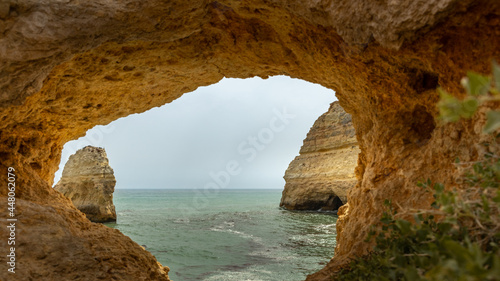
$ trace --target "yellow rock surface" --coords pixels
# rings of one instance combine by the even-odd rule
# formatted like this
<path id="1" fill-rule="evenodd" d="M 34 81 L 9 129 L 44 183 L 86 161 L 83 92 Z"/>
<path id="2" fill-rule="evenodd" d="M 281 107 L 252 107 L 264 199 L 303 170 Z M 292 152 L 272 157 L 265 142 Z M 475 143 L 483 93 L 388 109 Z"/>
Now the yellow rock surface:
<path id="1" fill-rule="evenodd" d="M 367 0 L 272 1 L 134 0 L 112 1 L 104 0 L 76 1 L 22 0 L 3 2 L 0 6 L 0 160 L 1 181 L 5 184 L 7 167 L 16 168 L 17 228 L 17 274 L 0 271 L 0 280 L 169 280 L 166 271 L 151 254 L 117 231 L 90 222 L 65 198 L 51 187 L 59 162 L 63 144 L 82 135 L 96 124 L 106 124 L 121 117 L 165 104 L 198 87 L 215 83 L 223 77 L 266 77 L 280 74 L 317 83 L 336 91 L 340 105 L 351 114 L 361 152 L 356 170 L 358 184 L 350 190 L 348 207 L 341 207 L 335 256 L 327 266 L 307 280 L 330 280 L 331 272 L 353 257 L 367 252 L 371 246 L 363 242 L 371 224 L 379 220 L 385 198 L 408 207 L 427 207 L 430 200 L 414 183 L 427 178 L 447 184 L 453 183 L 458 173 L 452 163 L 456 157 L 471 162 L 484 152 L 479 144 L 486 139 L 481 133 L 485 108 L 472 120 L 449 124 L 436 121 L 438 94 L 435 88 L 439 85 L 455 96 L 463 95 L 460 80 L 468 70 L 491 74 L 491 59 L 500 60 L 500 2 L 496 0 L 371 1 Z M 0 202 L 6 202 L 7 188 L 0 188 Z M 8 237 L 7 227 L 0 227 L 0 237 Z M 6 265 L 6 255 L 1 255 L 0 264 Z"/>
<path id="2" fill-rule="evenodd" d="M 293 210 L 337 210 L 341 205 L 346 203 L 348 191 L 356 185 L 355 169 L 360 151 L 358 147 L 355 132 L 350 115 L 344 111 L 338 102 L 333 102 L 326 113 L 319 117 L 309 132 L 300 151 L 300 155 L 293 160 L 286 171 L 284 178 L 286 182 L 282 196 L 280 206 Z"/>
<path id="3" fill-rule="evenodd" d="M 60 181 L 53 187 L 71 200 L 75 207 L 84 213 L 90 221 L 99 223 L 116 221 L 116 214 L 115 207 L 113 203 L 113 193 L 116 182 L 113 169 L 109 166 L 109 162 L 104 148 L 90 146 L 86 146 L 70 156 L 66 163 Z"/>

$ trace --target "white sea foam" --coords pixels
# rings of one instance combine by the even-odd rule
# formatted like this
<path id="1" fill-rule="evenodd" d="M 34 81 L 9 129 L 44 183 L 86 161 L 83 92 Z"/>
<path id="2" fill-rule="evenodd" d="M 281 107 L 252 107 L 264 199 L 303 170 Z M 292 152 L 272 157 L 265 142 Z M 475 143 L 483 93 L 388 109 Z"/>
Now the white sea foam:
<path id="1" fill-rule="evenodd" d="M 142 196 L 138 197 L 137 192 L 125 191 L 115 194 L 114 199 L 119 222 L 109 225 L 118 229 L 140 244 L 145 244 L 161 263 L 171 268 L 170 275 L 174 280 L 245 281 L 305 280 L 306 275 L 318 270 L 332 257 L 335 244 L 335 216 L 325 214 L 286 212 L 277 207 L 281 194 L 279 190 L 266 193 L 262 190 L 230 191 L 222 190 L 206 209 L 182 213 L 175 206 L 192 202 L 191 191 L 148 190 L 140 192 Z"/>

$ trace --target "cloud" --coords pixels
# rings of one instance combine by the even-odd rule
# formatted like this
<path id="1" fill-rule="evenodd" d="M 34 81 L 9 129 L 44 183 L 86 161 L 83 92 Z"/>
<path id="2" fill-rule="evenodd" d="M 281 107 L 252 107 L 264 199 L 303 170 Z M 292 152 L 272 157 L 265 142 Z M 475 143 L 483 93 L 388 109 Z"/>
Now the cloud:
<path id="1" fill-rule="evenodd" d="M 334 92 L 319 85 L 283 76 L 276 76 L 265 80 L 260 78 L 242 79 L 224 79 L 218 83 L 207 87 L 201 87 L 164 106 L 116 120 L 107 126 L 98 126 L 88 131 L 86 137 L 67 143 L 64 148 L 60 169 L 56 174 L 55 181 L 59 179 L 64 165 L 70 155 L 80 148 L 89 145 L 105 147 L 117 180 L 117 188 L 200 188 L 212 180 L 210 173 L 216 173 L 225 169 L 228 161 L 237 161 L 240 165 L 242 172 L 232 178 L 227 188 L 282 188 L 284 184 L 283 176 L 288 165 L 298 153 L 303 140 L 315 120 L 328 109 L 329 104 L 335 100 Z M 296 116 L 285 125 L 277 116 L 277 111 Z M 252 146 L 256 152 L 255 157 L 248 161 Z M 252 138 L 256 138 L 259 145 L 255 148 L 251 143 Z M 240 152 L 246 148 L 247 154 Z"/>

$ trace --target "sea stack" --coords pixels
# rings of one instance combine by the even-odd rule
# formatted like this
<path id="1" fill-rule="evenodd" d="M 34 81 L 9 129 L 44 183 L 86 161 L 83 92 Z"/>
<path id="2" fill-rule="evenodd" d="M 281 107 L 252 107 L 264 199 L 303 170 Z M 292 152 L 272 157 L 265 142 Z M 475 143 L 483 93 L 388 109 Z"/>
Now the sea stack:
<path id="1" fill-rule="evenodd" d="M 328 111 L 318 118 L 308 133 L 298 156 L 289 165 L 284 177 L 286 183 L 282 196 L 280 206 L 292 210 L 318 210 L 331 211 L 336 210 L 347 202 L 347 193 L 357 182 L 354 172 L 357 164 L 357 159 L 360 152 L 357 141 L 354 127 L 352 126 L 351 115 L 345 112 L 338 102 L 333 102 Z"/>
<path id="2" fill-rule="evenodd" d="M 116 216 L 115 207 L 113 203 L 113 193 L 116 182 L 113 169 L 109 166 L 109 162 L 104 148 L 90 146 L 86 146 L 78 151 L 70 157 L 64 168 L 60 181 L 55 185 L 55 189 L 71 199 L 76 208 L 85 214 L 90 221 L 99 223 L 116 221 Z"/>

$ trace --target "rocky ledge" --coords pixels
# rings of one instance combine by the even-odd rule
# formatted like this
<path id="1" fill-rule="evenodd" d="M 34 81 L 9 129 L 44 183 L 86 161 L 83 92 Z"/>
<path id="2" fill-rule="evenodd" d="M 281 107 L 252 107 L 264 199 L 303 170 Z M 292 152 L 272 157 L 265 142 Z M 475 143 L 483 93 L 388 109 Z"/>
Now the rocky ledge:
<path id="1" fill-rule="evenodd" d="M 88 146 L 79 150 L 70 157 L 64 168 L 62 176 L 59 182 L 55 185 L 55 189 L 63 194 L 71 200 L 77 209 L 84 213 L 91 222 L 107 222 L 116 221 L 116 216 L 115 207 L 113 203 L 113 194 L 116 181 L 114 175 L 113 169 L 109 166 L 109 162 L 104 148 Z"/>
<path id="2" fill-rule="evenodd" d="M 352 124 L 351 115 L 345 112 L 338 102 L 333 102 L 328 111 L 318 118 L 307 135 L 299 155 L 291 162 L 284 176 L 286 183 L 282 196 L 280 206 L 292 210 L 336 210 L 347 202 L 347 192 L 356 185 L 355 169 L 360 151 L 357 142 L 355 130 Z"/>

